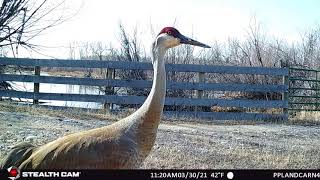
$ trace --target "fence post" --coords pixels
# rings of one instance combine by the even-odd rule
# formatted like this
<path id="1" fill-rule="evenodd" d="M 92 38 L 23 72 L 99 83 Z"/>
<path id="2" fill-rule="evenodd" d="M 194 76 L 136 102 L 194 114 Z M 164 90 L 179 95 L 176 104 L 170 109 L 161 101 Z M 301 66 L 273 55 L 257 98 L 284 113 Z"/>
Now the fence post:
<path id="1" fill-rule="evenodd" d="M 39 93 L 40 85 L 39 83 L 34 83 L 34 93 Z M 41 70 L 40 66 L 35 66 L 34 72 L 35 70 L 35 76 L 40 76 L 40 68 Z M 39 100 L 34 98 L 33 100 L 33 104 L 39 104 Z"/>
<path id="2" fill-rule="evenodd" d="M 201 72 L 199 72 L 198 75 L 198 82 L 200 83 L 204 83 L 205 81 L 205 73 Z M 203 97 L 203 90 L 197 90 L 196 93 L 198 99 L 202 99 Z M 202 111 L 202 107 L 195 107 L 195 111 Z"/>
<path id="3" fill-rule="evenodd" d="M 288 89 L 282 93 L 282 99 L 283 101 L 287 101 L 289 106 L 289 97 L 290 85 L 289 81 L 290 71 L 289 67 L 284 67 L 287 68 L 288 68 L 289 73 L 288 74 L 288 75 L 283 76 L 282 81 L 283 85 L 287 85 Z M 288 115 L 288 108 L 283 108 L 283 114 Z"/>
<path id="4" fill-rule="evenodd" d="M 319 83 L 318 80 L 319 82 L 318 74 L 319 74 L 317 70 L 316 73 L 316 108 L 315 108 L 317 112 L 319 109 Z"/>
<path id="5" fill-rule="evenodd" d="M 110 68 L 107 69 L 107 75 L 106 73 L 107 79 L 114 79 L 115 75 L 115 70 Z M 107 88 L 106 86 L 105 93 L 106 94 L 114 94 L 114 88 L 110 86 L 108 86 Z M 113 104 L 111 103 L 109 103 L 105 102 L 104 104 L 104 108 L 105 110 L 109 109 L 109 110 L 113 108 Z"/>

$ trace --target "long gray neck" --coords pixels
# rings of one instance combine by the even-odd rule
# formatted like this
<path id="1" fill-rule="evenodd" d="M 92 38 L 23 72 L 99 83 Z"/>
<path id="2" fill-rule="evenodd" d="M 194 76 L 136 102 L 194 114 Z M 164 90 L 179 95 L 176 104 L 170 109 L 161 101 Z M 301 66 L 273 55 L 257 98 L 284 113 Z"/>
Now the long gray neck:
<path id="1" fill-rule="evenodd" d="M 157 49 L 154 49 L 153 56 L 153 65 L 154 73 L 153 84 L 150 93 L 145 102 L 144 105 L 148 107 L 148 111 L 153 113 L 151 114 L 156 114 L 158 118 L 159 119 L 162 114 L 164 103 L 166 91 L 166 77 L 165 64 L 163 59 L 166 51 L 165 49 L 159 49 L 161 48 Z"/>
<path id="2" fill-rule="evenodd" d="M 166 89 L 166 77 L 165 64 L 163 60 L 164 56 L 166 52 L 166 49 L 158 48 L 159 47 L 154 47 L 152 51 L 153 51 L 153 58 L 152 60 L 154 72 L 153 82 L 152 87 L 150 93 L 147 98 L 143 105 L 138 109 L 138 113 L 143 114 L 142 121 L 143 119 L 143 124 L 148 124 L 148 126 L 156 126 L 153 128 L 157 128 L 158 125 L 163 111 L 165 97 Z"/>
<path id="3" fill-rule="evenodd" d="M 134 120 L 137 124 L 137 128 L 136 131 L 138 140 L 138 144 L 140 151 L 140 156 L 143 160 L 149 153 L 152 148 L 155 141 L 157 130 L 159 125 L 163 110 L 165 98 L 166 90 L 166 77 L 165 64 L 163 60 L 166 50 L 167 49 L 162 49 L 157 47 L 153 47 L 153 61 L 154 75 L 152 87 L 150 93 L 147 98 L 143 105 L 132 115 Z"/>

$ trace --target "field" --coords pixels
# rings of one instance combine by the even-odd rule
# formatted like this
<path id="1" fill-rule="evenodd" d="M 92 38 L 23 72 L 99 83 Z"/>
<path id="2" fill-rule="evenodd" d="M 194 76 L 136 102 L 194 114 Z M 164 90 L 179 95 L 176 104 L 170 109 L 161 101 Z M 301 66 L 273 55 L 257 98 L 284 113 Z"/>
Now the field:
<path id="1" fill-rule="evenodd" d="M 174 119 L 163 119 L 160 125 L 155 145 L 151 153 L 141 168 L 153 168 L 157 169 L 168 168 L 179 168 L 186 169 L 195 168 L 199 169 L 208 168 L 213 169 L 220 168 L 234 168 L 238 169 L 257 168 L 279 169 L 284 168 L 299 168 L 320 169 L 320 126 L 316 124 L 303 123 L 257 122 L 250 121 L 238 122 L 208 122 L 194 120 Z M 25 141 L 29 141 L 39 145 L 48 142 L 66 134 L 79 131 L 103 126 L 111 123 L 127 114 L 114 115 L 106 114 L 102 112 L 92 112 L 80 110 L 49 110 L 45 108 L 24 106 L 18 106 L 12 103 L 8 103 L 0 102 L 0 161 L 9 152 L 11 147 L 19 142 Z"/>

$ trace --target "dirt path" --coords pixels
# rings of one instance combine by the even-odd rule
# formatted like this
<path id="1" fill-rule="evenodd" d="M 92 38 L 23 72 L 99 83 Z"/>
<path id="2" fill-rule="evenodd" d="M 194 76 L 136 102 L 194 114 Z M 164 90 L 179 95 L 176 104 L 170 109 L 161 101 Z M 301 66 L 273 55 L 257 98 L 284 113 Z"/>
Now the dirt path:
<path id="1" fill-rule="evenodd" d="M 162 122 L 159 128 L 157 139 L 152 152 L 145 162 L 142 168 L 251 168 L 320 168 L 320 126 L 306 126 L 275 124 L 243 125 L 219 125 L 187 123 L 176 123 Z M 9 152 L 10 148 L 18 142 L 26 141 L 30 141 L 36 144 L 42 144 L 48 142 L 66 134 L 79 131 L 104 126 L 111 122 L 98 120 L 80 120 L 64 118 L 44 116 L 35 116 L 24 113 L 8 112 L 0 111 L 0 161 Z"/>

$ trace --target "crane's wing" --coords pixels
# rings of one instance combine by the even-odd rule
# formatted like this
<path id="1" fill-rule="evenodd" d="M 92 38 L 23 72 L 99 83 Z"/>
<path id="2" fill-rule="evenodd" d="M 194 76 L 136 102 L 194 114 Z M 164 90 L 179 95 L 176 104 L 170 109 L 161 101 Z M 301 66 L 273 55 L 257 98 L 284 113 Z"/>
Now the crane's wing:
<path id="1" fill-rule="evenodd" d="M 19 167 L 20 164 L 30 157 L 30 156 L 36 149 L 36 147 L 29 143 L 24 143 L 21 143 L 13 147 L 9 154 L 6 157 L 2 162 L 0 166 L 0 169 L 6 169 L 12 166 Z"/>
<path id="2" fill-rule="evenodd" d="M 22 169 L 101 169 L 124 168 L 134 167 L 134 163 L 138 163 L 139 159 L 138 151 L 136 142 L 131 137 L 125 136 L 121 136 L 110 133 L 106 133 L 105 129 L 99 129 L 101 128 L 81 133 L 77 133 L 66 136 L 44 145 L 40 147 L 27 159 L 19 166 Z"/>

